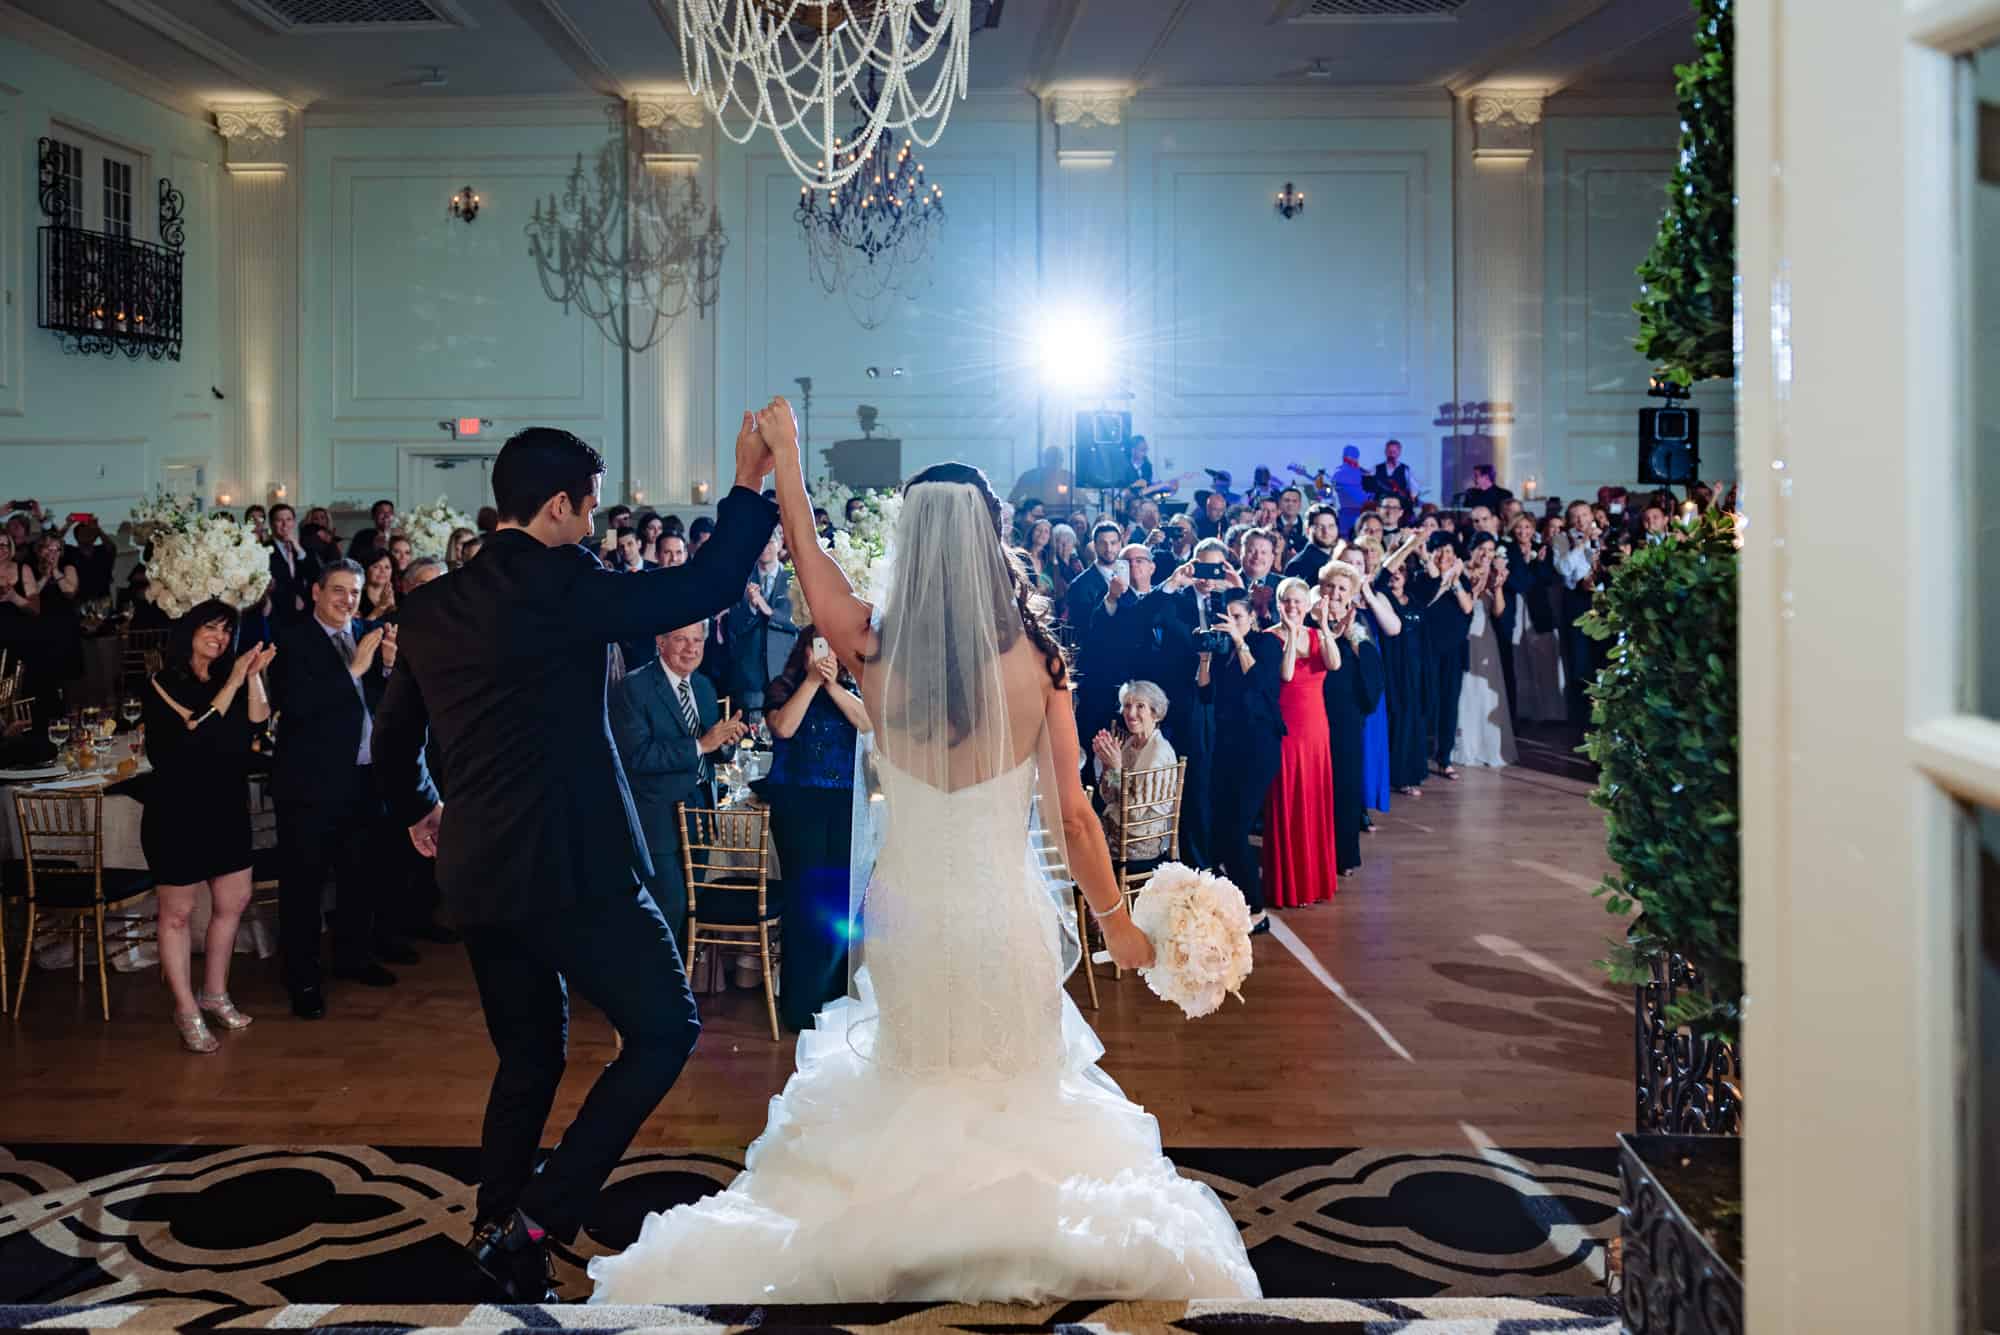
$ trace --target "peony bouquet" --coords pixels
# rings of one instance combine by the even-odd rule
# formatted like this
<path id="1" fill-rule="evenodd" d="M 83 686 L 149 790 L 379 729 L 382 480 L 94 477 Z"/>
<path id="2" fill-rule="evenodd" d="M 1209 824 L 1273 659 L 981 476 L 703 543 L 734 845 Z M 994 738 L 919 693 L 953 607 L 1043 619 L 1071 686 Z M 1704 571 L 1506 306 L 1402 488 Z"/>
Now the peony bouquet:
<path id="1" fill-rule="evenodd" d="M 413 509 L 402 516 L 401 528 L 410 541 L 413 556 L 446 557 L 450 538 L 457 529 L 473 529 L 473 520 L 451 506 L 445 497 L 440 496 L 434 503 Z"/>
<path id="2" fill-rule="evenodd" d="M 1220 1007 L 1226 994 L 1242 1000 L 1240 987 L 1252 970 L 1250 915 L 1240 891 L 1229 880 L 1170 861 L 1160 866 L 1140 891 L 1130 910 L 1133 922 L 1155 945 L 1156 962 L 1139 972 L 1155 995 L 1180 1007 L 1189 1019 L 1204 1017 Z"/>
<path id="3" fill-rule="evenodd" d="M 150 523 L 150 551 L 146 564 L 149 599 L 168 615 L 177 619 L 208 598 L 218 598 L 241 610 L 262 600 L 270 580 L 270 551 L 257 541 L 254 532 L 223 512 L 199 516 L 185 511 L 176 519 L 160 518 L 156 511 Z M 135 511 L 134 531 L 141 521 Z"/>

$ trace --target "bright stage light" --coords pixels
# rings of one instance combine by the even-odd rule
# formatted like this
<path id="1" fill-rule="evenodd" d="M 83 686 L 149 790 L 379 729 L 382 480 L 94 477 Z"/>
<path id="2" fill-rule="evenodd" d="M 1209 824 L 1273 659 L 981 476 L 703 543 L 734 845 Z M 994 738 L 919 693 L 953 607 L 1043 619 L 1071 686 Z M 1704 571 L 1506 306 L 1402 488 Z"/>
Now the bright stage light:
<path id="1" fill-rule="evenodd" d="M 1072 311 L 1062 311 L 1046 316 L 1038 341 L 1041 374 L 1045 383 L 1054 388 L 1081 391 L 1102 388 L 1110 375 L 1111 360 L 1108 336 L 1103 326 L 1090 316 Z"/>

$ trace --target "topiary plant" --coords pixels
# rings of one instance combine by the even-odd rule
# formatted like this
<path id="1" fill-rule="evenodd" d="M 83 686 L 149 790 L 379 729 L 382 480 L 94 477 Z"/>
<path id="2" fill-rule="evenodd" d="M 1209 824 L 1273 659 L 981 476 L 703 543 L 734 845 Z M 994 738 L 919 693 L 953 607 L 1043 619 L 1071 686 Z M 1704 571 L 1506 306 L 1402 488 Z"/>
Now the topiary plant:
<path id="1" fill-rule="evenodd" d="M 1735 275 L 1732 0 L 1692 0 L 1698 16 L 1694 61 L 1676 68 L 1681 133 L 1678 163 L 1669 183 L 1667 207 L 1651 252 L 1638 269 L 1642 296 L 1634 306 L 1640 321 L 1635 346 L 1666 378 L 1685 386 L 1701 380 L 1734 376 L 1733 320 Z"/>
<path id="2" fill-rule="evenodd" d="M 1643 914 L 1604 964 L 1617 982 L 1645 983 L 1655 962 L 1678 953 L 1696 970 L 1697 982 L 1668 1012 L 1667 1019 L 1734 1043 L 1742 997 L 1738 801 L 1738 725 L 1736 672 L 1738 543 L 1733 516 L 1716 511 L 1677 529 L 1668 541 L 1638 549 L 1622 563 L 1579 626 L 1591 637 L 1612 642 L 1608 661 L 1588 689 L 1593 721 L 1583 749 L 1599 765 L 1599 785 L 1590 800 L 1606 814 L 1608 852 L 1619 867 L 1596 891 L 1614 915 Z"/>

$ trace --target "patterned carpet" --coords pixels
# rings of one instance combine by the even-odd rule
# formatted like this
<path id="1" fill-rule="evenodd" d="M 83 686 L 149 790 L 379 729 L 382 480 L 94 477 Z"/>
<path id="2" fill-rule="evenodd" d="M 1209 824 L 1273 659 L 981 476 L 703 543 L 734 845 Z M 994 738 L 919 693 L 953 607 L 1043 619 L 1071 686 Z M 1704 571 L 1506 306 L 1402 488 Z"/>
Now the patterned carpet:
<path id="1" fill-rule="evenodd" d="M 0 1151 L 0 1304 L 97 1304 L 107 1325 L 137 1304 L 194 1303 L 203 1325 L 253 1319 L 288 1307 L 287 1323 L 324 1324 L 317 1305 L 341 1305 L 338 1323 L 408 1325 L 414 1318 L 355 1308 L 450 1305 L 421 1313 L 420 1324 L 458 1325 L 490 1292 L 461 1249 L 471 1221 L 476 1152 L 470 1149 L 22 1145 Z M 1615 1151 L 1594 1148 L 1528 1151 L 1172 1150 L 1182 1169 L 1213 1186 L 1239 1221 L 1268 1299 L 1310 1300 L 1303 1308 L 1281 1303 L 1266 1316 L 1341 1329 L 1396 1330 L 1427 1315 L 1418 1299 L 1602 1299 L 1605 1242 L 1618 1230 Z M 654 1151 L 629 1154 L 605 1191 L 598 1215 L 558 1264 L 565 1295 L 588 1293 L 582 1265 L 634 1238 L 644 1213 L 712 1193 L 736 1175 L 738 1164 L 716 1155 Z M 1467 1330 L 1595 1330 L 1609 1306 L 1593 1302 L 1475 1317 Z M 631 1324 L 736 1325 L 739 1314 L 684 1312 Z M 1149 1309 L 1147 1322 L 1201 1330 L 1215 1313 L 1164 1318 Z M 819 1313 L 805 1325 L 875 1324 L 877 1319 Z M 0 1308 L 0 1326 L 25 1325 L 27 1313 Z M 565 1307 L 561 1326 L 587 1319 Z"/>

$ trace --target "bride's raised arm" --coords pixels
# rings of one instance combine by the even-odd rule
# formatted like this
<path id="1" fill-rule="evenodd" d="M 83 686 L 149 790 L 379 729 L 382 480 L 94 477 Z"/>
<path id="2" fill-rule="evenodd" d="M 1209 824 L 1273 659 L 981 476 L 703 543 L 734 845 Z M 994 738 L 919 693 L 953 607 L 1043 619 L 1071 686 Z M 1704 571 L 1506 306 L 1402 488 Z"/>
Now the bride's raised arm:
<path id="1" fill-rule="evenodd" d="M 789 402 L 780 395 L 756 415 L 759 431 L 775 459 L 774 474 L 783 531 L 815 628 L 858 680 L 863 676 L 864 660 L 874 652 L 871 605 L 856 595 L 845 574 L 820 545 L 799 448 L 797 422 Z"/>

